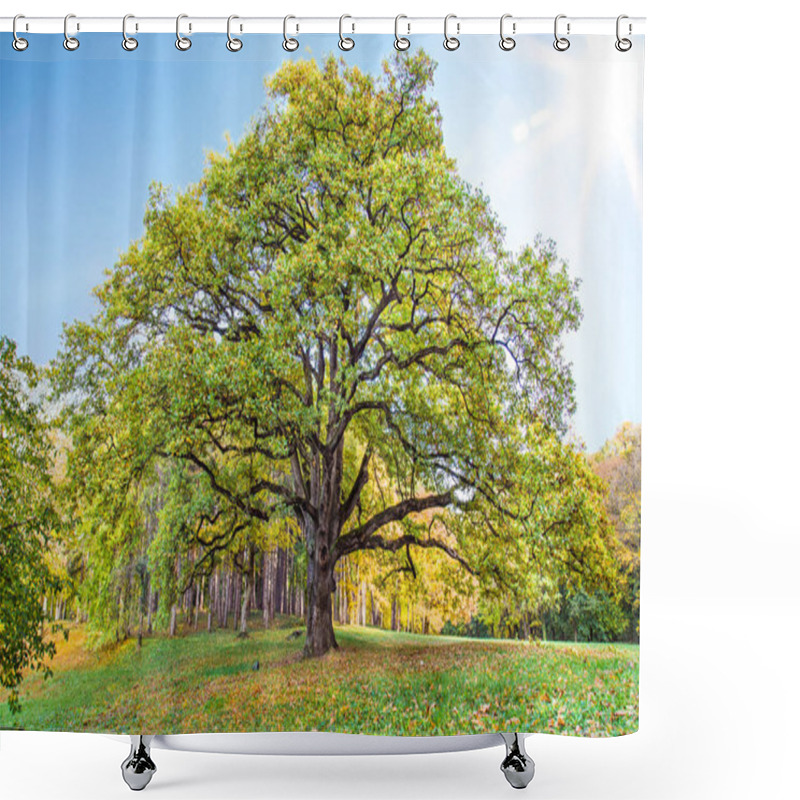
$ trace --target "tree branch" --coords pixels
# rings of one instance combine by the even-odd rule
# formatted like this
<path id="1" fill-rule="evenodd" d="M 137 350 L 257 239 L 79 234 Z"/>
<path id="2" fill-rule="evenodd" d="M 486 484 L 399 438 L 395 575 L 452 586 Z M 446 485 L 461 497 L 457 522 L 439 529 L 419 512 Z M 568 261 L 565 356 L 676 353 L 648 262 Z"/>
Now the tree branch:
<path id="1" fill-rule="evenodd" d="M 339 515 L 340 529 L 343 527 L 352 514 L 360 498 L 361 493 L 369 478 L 368 466 L 372 453 L 371 448 L 367 447 L 361 462 L 360 468 L 347 499 L 340 507 Z"/>
<path id="2" fill-rule="evenodd" d="M 470 575 L 477 575 L 476 571 L 471 566 L 460 554 L 447 544 L 433 538 L 425 539 L 418 539 L 412 535 L 408 534 L 395 539 L 386 539 L 379 535 L 373 535 L 366 539 L 358 549 L 363 550 L 374 550 L 378 549 L 394 553 L 403 548 L 413 546 L 440 550 L 462 566 Z"/>
<path id="3" fill-rule="evenodd" d="M 399 521 L 411 514 L 434 508 L 444 508 L 454 503 L 454 496 L 452 490 L 444 493 L 419 497 L 408 498 L 397 503 L 376 514 L 363 524 L 337 540 L 334 550 L 334 561 L 342 556 L 366 547 L 366 543 L 376 532 L 389 523 Z"/>

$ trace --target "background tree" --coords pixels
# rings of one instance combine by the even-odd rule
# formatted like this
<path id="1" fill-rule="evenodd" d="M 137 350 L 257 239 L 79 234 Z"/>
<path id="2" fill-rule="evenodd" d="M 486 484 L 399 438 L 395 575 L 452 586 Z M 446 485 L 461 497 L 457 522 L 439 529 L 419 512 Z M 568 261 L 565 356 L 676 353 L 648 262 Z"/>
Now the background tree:
<path id="1" fill-rule="evenodd" d="M 54 641 L 46 637 L 43 597 L 58 591 L 58 582 L 48 566 L 48 545 L 58 524 L 50 475 L 51 449 L 46 427 L 39 415 L 40 407 L 33 394 L 37 380 L 35 368 L 29 360 L 17 356 L 15 343 L 5 337 L 0 337 L 0 646 L 0 686 L 10 691 L 8 701 L 12 711 L 19 710 L 18 688 L 26 668 L 42 670 L 49 676 L 48 660 L 55 652 Z"/>
<path id="2" fill-rule="evenodd" d="M 574 405 L 570 366 L 562 358 L 562 336 L 580 323 L 576 286 L 550 243 L 538 240 L 515 254 L 508 251 L 486 195 L 463 180 L 444 148 L 440 112 L 428 93 L 435 72 L 432 60 L 422 52 L 397 57 L 377 78 L 335 60 L 287 62 L 267 83 L 267 103 L 240 142 L 211 157 L 201 181 L 173 198 L 159 185 L 153 187 L 142 238 L 125 252 L 97 294 L 102 309 L 93 321 L 68 327 L 56 375 L 62 391 L 79 390 L 70 411 L 70 427 L 81 451 L 114 462 L 111 472 L 124 482 L 158 459 L 191 467 L 214 493 L 213 503 L 182 529 L 198 539 L 212 520 L 218 535 L 231 538 L 239 525 L 272 526 L 291 517 L 301 533 L 306 555 L 306 655 L 319 656 L 335 646 L 332 603 L 336 563 L 360 551 L 385 551 L 407 560 L 413 549 L 438 549 L 476 577 L 486 595 L 528 590 L 530 569 L 552 572 L 583 586 L 612 581 L 609 531 L 586 460 L 558 438 Z M 86 482 L 88 502 L 115 489 L 98 478 Z"/>
<path id="3" fill-rule="evenodd" d="M 607 509 L 621 546 L 621 561 L 624 572 L 626 586 L 622 596 L 622 607 L 625 615 L 624 636 L 629 641 L 638 642 L 639 636 L 641 506 L 641 425 L 626 421 L 591 459 L 594 470 L 608 485 L 606 500 Z"/>

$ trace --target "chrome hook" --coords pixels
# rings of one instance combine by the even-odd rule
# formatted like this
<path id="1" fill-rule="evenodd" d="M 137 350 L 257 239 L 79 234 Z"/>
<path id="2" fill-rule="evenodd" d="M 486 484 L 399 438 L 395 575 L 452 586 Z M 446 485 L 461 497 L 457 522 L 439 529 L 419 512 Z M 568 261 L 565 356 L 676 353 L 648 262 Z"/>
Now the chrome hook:
<path id="1" fill-rule="evenodd" d="M 570 41 L 565 37 L 559 35 L 558 27 L 559 25 L 559 20 L 568 18 L 565 14 L 560 14 L 555 17 L 554 26 L 554 48 L 560 52 L 566 51 L 570 46 Z M 566 32 L 568 36 L 570 32 L 570 23 L 567 21 Z"/>
<path id="2" fill-rule="evenodd" d="M 231 31 L 231 24 L 234 19 L 239 19 L 238 15 L 232 15 L 228 17 L 227 26 L 227 39 L 226 46 L 229 51 L 233 52 L 237 52 L 242 49 L 243 43 L 241 39 L 233 37 Z"/>
<path id="3" fill-rule="evenodd" d="M 444 47 L 449 51 L 454 51 L 458 49 L 460 45 L 460 40 L 455 36 L 449 36 L 448 29 L 449 20 L 457 18 L 455 14 L 448 14 L 444 20 Z M 460 23 L 457 22 L 456 27 L 456 34 L 460 33 Z"/>
<path id="4" fill-rule="evenodd" d="M 628 38 L 622 38 L 620 34 L 621 22 L 624 19 L 628 19 L 628 15 L 621 15 L 617 18 L 616 25 L 616 37 L 615 48 L 621 52 L 626 52 L 630 50 L 632 46 L 632 41 Z M 632 26 L 629 22 L 628 27 L 628 34 L 632 34 Z"/>
<path id="5" fill-rule="evenodd" d="M 182 51 L 186 51 L 191 47 L 192 43 L 188 37 L 185 37 L 181 34 L 180 27 L 181 20 L 188 18 L 188 14 L 179 14 L 176 19 L 176 40 L 175 44 L 176 48 Z M 191 24 L 190 29 L 191 31 Z"/>
<path id="6" fill-rule="evenodd" d="M 20 52 L 26 50 L 29 44 L 27 39 L 19 37 L 17 33 L 17 20 L 26 18 L 23 15 L 19 14 L 13 17 L 12 30 L 13 38 L 12 45 L 15 50 Z"/>
<path id="7" fill-rule="evenodd" d="M 510 36 L 506 36 L 504 33 L 504 24 L 506 19 L 512 18 L 512 14 L 503 14 L 500 19 L 500 40 L 499 45 L 501 49 L 507 52 L 514 49 L 516 45 L 515 39 Z M 515 33 L 516 29 L 515 23 L 512 23 L 512 32 Z"/>
<path id="8" fill-rule="evenodd" d="M 76 14 L 67 14 L 64 19 L 64 40 L 63 45 L 66 50 L 71 51 L 77 50 L 80 44 L 79 40 L 75 37 L 70 36 L 68 30 L 68 24 L 70 19 L 76 18 Z M 79 30 L 79 26 L 76 23 L 76 30 Z"/>
<path id="9" fill-rule="evenodd" d="M 296 38 L 288 37 L 288 21 L 290 20 L 297 19 L 292 15 L 288 15 L 284 18 L 283 31 L 284 40 L 282 44 L 284 50 L 291 52 L 297 50 L 299 46 L 299 42 Z"/>
<path id="10" fill-rule="evenodd" d="M 339 18 L 339 40 L 338 45 L 341 50 L 346 51 L 352 50 L 354 48 L 355 44 L 354 40 L 349 37 L 345 37 L 343 33 L 343 24 L 345 19 L 352 19 L 351 15 L 345 14 Z M 354 31 L 354 24 L 352 28 Z"/>
<path id="11" fill-rule="evenodd" d="M 395 37 L 394 46 L 397 51 L 404 51 L 409 49 L 411 43 L 409 39 L 405 37 L 401 37 L 399 34 L 399 23 L 400 19 L 407 19 L 407 15 L 400 15 L 396 16 L 395 21 L 395 29 L 394 27 Z M 410 34 L 410 23 L 407 27 Z"/>
<path id="12" fill-rule="evenodd" d="M 130 52 L 134 50 L 138 47 L 138 39 L 127 36 L 127 21 L 134 18 L 134 15 L 130 14 L 126 14 L 123 18 L 122 25 L 122 41 L 121 45 L 125 50 Z"/>

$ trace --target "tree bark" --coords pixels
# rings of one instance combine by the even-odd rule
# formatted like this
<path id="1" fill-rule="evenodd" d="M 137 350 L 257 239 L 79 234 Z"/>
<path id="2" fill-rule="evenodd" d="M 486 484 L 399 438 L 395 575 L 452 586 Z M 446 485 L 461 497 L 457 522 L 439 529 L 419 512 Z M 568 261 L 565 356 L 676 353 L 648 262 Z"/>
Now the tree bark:
<path id="1" fill-rule="evenodd" d="M 335 587 L 331 542 L 332 536 L 330 531 L 316 530 L 306 534 L 306 542 L 314 542 L 313 552 L 309 554 L 307 573 L 307 584 L 308 598 L 306 639 L 304 649 L 304 657 L 320 657 L 331 649 L 338 648 L 333 627 L 333 595 Z"/>
<path id="2" fill-rule="evenodd" d="M 285 555 L 283 548 L 278 548 L 276 555 L 275 574 L 274 589 L 273 608 L 275 614 L 282 614 L 284 611 L 282 603 L 283 599 L 283 590 L 285 571 L 284 567 Z"/>
<path id="3" fill-rule="evenodd" d="M 247 625 L 249 608 L 250 590 L 251 552 L 249 546 L 245 550 L 243 561 L 243 569 L 241 579 L 241 606 L 239 626 L 239 634 L 243 636 L 247 635 Z"/>
<path id="4" fill-rule="evenodd" d="M 262 600 L 263 622 L 265 628 L 269 627 L 272 621 L 272 598 L 270 576 L 271 568 L 270 570 L 271 561 L 270 554 L 265 550 L 263 554 L 262 581 Z"/>

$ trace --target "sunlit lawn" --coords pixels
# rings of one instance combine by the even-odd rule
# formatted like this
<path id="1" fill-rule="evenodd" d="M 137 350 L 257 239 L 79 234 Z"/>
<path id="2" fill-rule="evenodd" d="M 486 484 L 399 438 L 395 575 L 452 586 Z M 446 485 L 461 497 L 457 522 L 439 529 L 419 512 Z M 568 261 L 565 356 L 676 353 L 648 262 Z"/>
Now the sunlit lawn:
<path id="1" fill-rule="evenodd" d="M 351 733 L 407 735 L 444 735 L 509 730 L 603 736 L 631 733 L 638 728 L 638 646 L 630 645 L 541 644 L 406 634 L 349 626 L 335 629 L 340 649 L 319 660 L 301 660 L 303 637 L 289 638 L 301 621 L 284 619 L 273 630 L 256 629 L 244 640 L 230 631 L 201 632 L 175 637 L 146 638 L 140 651 L 133 640 L 99 654 L 86 650 L 84 630 L 74 627 L 67 642 L 59 641 L 53 677 L 46 681 L 38 674 L 27 677 L 22 688 L 23 711 L 13 718 L 0 692 L 0 728 L 128 733 L 174 733 L 240 731 L 333 731 Z"/>

